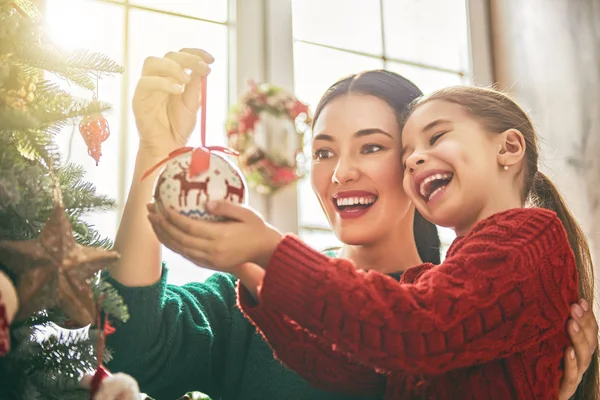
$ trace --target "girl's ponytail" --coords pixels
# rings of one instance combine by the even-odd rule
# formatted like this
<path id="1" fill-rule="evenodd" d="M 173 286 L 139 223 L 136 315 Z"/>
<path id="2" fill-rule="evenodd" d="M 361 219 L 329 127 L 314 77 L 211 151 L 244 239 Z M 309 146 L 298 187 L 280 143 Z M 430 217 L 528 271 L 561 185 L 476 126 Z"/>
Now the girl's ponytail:
<path id="1" fill-rule="evenodd" d="M 580 297 L 586 299 L 592 306 L 594 302 L 594 274 L 592 260 L 586 236 L 574 217 L 557 189 L 547 176 L 538 170 L 533 178 L 528 201 L 531 206 L 549 209 L 555 212 L 561 221 L 566 231 L 570 245 L 574 253 L 579 276 Z M 583 377 L 574 396 L 575 400 L 599 399 L 599 383 L 597 378 L 599 374 L 598 351 L 596 350 L 593 355 L 590 365 Z"/>

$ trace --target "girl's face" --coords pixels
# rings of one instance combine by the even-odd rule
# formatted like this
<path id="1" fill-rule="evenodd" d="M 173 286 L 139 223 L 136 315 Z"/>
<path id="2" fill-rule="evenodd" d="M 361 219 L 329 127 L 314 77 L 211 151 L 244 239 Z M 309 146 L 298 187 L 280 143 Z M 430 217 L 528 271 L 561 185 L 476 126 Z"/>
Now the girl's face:
<path id="1" fill-rule="evenodd" d="M 487 131 L 459 105 L 439 100 L 432 100 L 417 108 L 407 121 L 402 132 L 402 161 L 405 168 L 403 184 L 405 191 L 425 218 L 436 224 L 455 229 L 459 235 L 466 233 L 478 220 L 491 215 L 489 210 L 495 207 L 506 190 L 504 178 L 501 173 L 506 174 L 498 158 L 502 148 L 502 135 L 492 134 Z"/>
<path id="2" fill-rule="evenodd" d="M 350 94 L 335 99 L 325 106 L 315 123 L 312 150 L 313 155 L 311 175 L 311 183 L 332 228 L 341 242 L 351 245 L 368 245 L 386 236 L 405 219 L 413 217 L 413 208 L 402 187 L 402 168 L 400 160 L 401 143 L 398 121 L 392 108 L 384 101 L 375 96 Z"/>

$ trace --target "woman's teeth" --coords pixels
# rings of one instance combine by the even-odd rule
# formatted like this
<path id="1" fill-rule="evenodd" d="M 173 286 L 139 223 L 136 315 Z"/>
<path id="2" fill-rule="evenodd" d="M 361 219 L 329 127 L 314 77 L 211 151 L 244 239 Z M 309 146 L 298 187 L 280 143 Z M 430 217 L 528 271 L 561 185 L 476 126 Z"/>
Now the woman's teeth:
<path id="1" fill-rule="evenodd" d="M 340 198 L 336 199 L 336 203 L 338 207 L 348 206 L 361 205 L 369 205 L 373 204 L 376 200 L 376 196 L 370 196 L 366 197 L 354 197 Z"/>

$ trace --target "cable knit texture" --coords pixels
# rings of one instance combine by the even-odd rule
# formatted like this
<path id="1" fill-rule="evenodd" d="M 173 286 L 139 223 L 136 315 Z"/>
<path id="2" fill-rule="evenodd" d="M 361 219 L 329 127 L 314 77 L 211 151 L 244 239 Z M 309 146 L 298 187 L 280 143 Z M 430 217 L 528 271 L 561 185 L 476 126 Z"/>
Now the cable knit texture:
<path id="1" fill-rule="evenodd" d="M 477 224 L 467 236 L 456 239 L 448 251 L 446 261 L 439 266 L 425 264 L 406 271 L 398 282 L 381 273 L 359 271 L 350 261 L 325 257 L 289 234 L 282 240 L 271 260 L 260 293 L 261 307 L 252 307 L 247 298 L 240 299 L 243 309 L 263 331 L 279 358 L 314 384 L 335 385 L 339 389 L 359 383 L 364 392 L 385 393 L 385 399 L 547 399 L 556 397 L 560 378 L 562 354 L 569 343 L 565 325 L 569 314 L 569 307 L 578 297 L 577 270 L 564 228 L 554 212 L 542 209 L 514 209 L 497 214 Z M 344 358 L 356 364 L 356 369 L 344 365 Z M 381 384 L 382 373 L 387 381 Z"/>
<path id="2" fill-rule="evenodd" d="M 8 318 L 5 305 L 2 299 L 2 294 L 0 291 L 0 356 L 3 356 L 7 354 L 10 348 L 10 339 Z"/>

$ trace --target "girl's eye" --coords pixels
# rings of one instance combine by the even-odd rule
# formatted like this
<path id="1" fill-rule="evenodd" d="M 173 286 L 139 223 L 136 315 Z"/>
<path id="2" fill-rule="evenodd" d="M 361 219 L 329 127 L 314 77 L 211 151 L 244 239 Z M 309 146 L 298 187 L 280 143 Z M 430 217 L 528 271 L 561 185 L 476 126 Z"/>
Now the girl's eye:
<path id="1" fill-rule="evenodd" d="M 313 154 L 313 159 L 316 160 L 321 160 L 329 158 L 333 156 L 333 152 L 331 150 L 325 149 L 317 149 Z"/>
<path id="2" fill-rule="evenodd" d="M 430 141 L 430 145 L 431 145 L 435 144 L 437 140 L 441 138 L 441 137 L 447 133 L 448 132 L 439 132 L 441 133 L 437 133 L 431 136 Z"/>
<path id="3" fill-rule="evenodd" d="M 374 144 L 368 144 L 362 147 L 361 153 L 366 154 L 375 153 L 380 151 L 384 149 L 384 147 L 380 145 Z"/>

